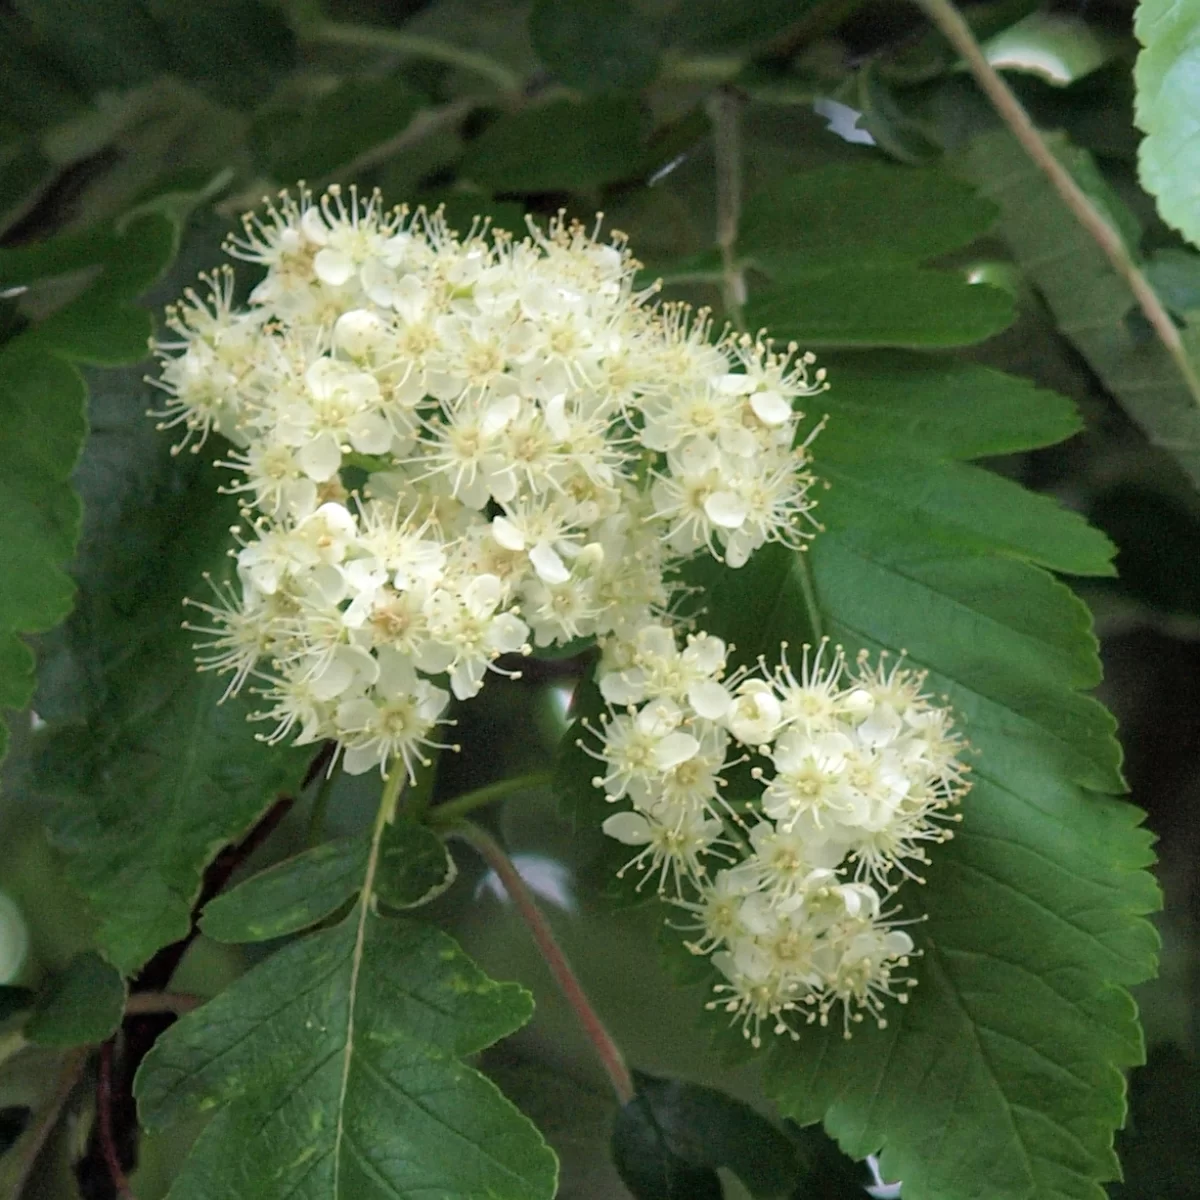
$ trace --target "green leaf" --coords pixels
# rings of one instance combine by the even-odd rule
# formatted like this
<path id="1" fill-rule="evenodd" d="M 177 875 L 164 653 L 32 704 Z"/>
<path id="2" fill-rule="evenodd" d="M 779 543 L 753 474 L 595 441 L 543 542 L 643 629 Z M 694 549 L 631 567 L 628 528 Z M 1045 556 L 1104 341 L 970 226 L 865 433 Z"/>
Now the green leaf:
<path id="1" fill-rule="evenodd" d="M 1169 353 L 1139 321 L 1133 295 L 1088 234 L 1082 230 L 1041 173 L 1011 136 L 999 131 L 976 138 L 959 161 L 963 169 L 1001 209 L 999 229 L 1032 284 L 1041 292 L 1062 331 L 1150 440 L 1176 457 L 1193 482 L 1200 486 L 1200 401 L 1191 394 Z M 1059 157 L 1075 170 L 1091 159 L 1060 137 L 1050 141 Z M 1119 212 L 1119 205 L 1109 193 L 1109 211 Z"/>
<path id="2" fill-rule="evenodd" d="M 295 64 L 295 36 L 277 6 L 257 0 L 208 0 L 203 4 L 179 4 L 171 0 L 96 0 L 81 9 L 73 0 L 19 0 L 15 6 L 27 21 L 36 43 L 85 93 L 132 87 L 165 72 L 176 72 L 226 105 L 246 106 L 267 95 L 280 73 Z"/>
<path id="3" fill-rule="evenodd" d="M 215 940 L 228 943 L 265 941 L 301 931 L 325 919 L 359 892 L 368 848 L 364 838 L 345 838 L 320 845 L 257 874 L 207 903 L 201 923 L 202 932 Z"/>
<path id="4" fill-rule="evenodd" d="M 68 481 L 84 442 L 86 387 L 73 362 L 132 362 L 144 357 L 151 325 L 148 313 L 128 303 L 162 272 L 176 251 L 178 229 L 162 215 L 149 214 L 133 222 L 122 234 L 110 229 L 95 235 L 57 239 L 50 246 L 32 247 L 0 254 L 0 277 L 25 283 L 93 262 L 100 268 L 97 275 L 77 298 L 6 343 L 0 353 L 0 542 L 5 546 L 6 568 L 0 583 L 0 708 L 23 708 L 32 697 L 34 659 L 18 635 L 48 631 L 69 614 L 76 589 L 63 569 L 73 554 L 80 532 L 80 504 Z M 7 745 L 7 728 L 0 722 L 0 758 Z"/>
<path id="5" fill-rule="evenodd" d="M 613 1133 L 612 1146 L 614 1162 L 623 1182 L 637 1200 L 722 1200 L 723 1190 L 717 1172 L 710 1167 L 696 1166 L 679 1157 L 669 1146 L 664 1132 L 658 1127 L 651 1105 L 645 1097 L 636 1096 L 619 1112 Z"/>
<path id="6" fill-rule="evenodd" d="M 549 1200 L 556 1188 L 556 1160 L 532 1125 L 509 1104 L 490 1081 L 460 1061 L 520 1027 L 532 1013 L 531 997 L 519 986 L 489 981 L 448 937 L 430 927 L 378 916 L 360 904 L 341 924 L 298 941 L 257 967 L 204 1007 L 184 1017 L 157 1042 L 138 1073 L 135 1087 L 143 1122 L 153 1130 L 200 1111 L 217 1110 L 172 1186 L 173 1200 L 196 1200 L 217 1195 L 233 1200 L 281 1200 L 289 1195 L 340 1200 L 431 1195 L 454 1200 L 488 1196 L 498 1200 Z"/>
<path id="7" fill-rule="evenodd" d="M 60 734 L 47 747 L 42 772 L 59 797 L 50 825 L 58 845 L 68 855 L 70 876 L 88 897 L 100 922 L 99 940 L 106 957 L 130 975 L 159 948 L 186 936 L 203 870 L 222 846 L 242 836 L 278 795 L 298 788 L 308 757 L 304 750 L 264 747 L 246 723 L 253 702 L 240 698 L 221 703 L 225 680 L 195 671 L 190 636 L 179 628 L 180 598 L 206 595 L 205 570 L 219 583 L 229 575 L 228 529 L 237 519 L 236 506 L 215 495 L 213 475 L 203 471 L 163 514 L 164 557 L 144 561 L 140 594 L 119 624 L 124 640 L 112 628 L 99 635 L 111 644 L 93 668 L 107 701 L 83 733 L 74 730 Z M 185 521 L 186 537 L 170 539 L 178 521 Z"/>
<path id="8" fill-rule="evenodd" d="M 180 628 L 182 598 L 213 599 L 206 570 L 218 586 L 231 572 L 229 527 L 237 522 L 237 505 L 215 492 L 221 476 L 199 455 L 171 455 L 169 439 L 144 414 L 154 398 L 135 371 L 104 377 L 108 389 L 92 397 L 92 433 L 77 476 L 88 519 L 76 566 L 80 595 L 76 614 L 48 650 L 38 711 L 53 727 L 43 736 L 37 779 L 52 803 L 51 834 L 67 857 L 68 874 L 89 900 L 99 923 L 98 946 L 107 958 L 130 976 L 158 949 L 187 935 L 204 869 L 221 847 L 241 837 L 278 796 L 298 788 L 309 756 L 303 749 L 270 748 L 259 742 L 246 719 L 255 702 L 246 696 L 220 704 L 225 680 L 196 672 L 193 660 L 194 635 Z"/>
<path id="9" fill-rule="evenodd" d="M 637 1095 L 619 1113 L 613 1131 L 613 1151 L 618 1169 L 638 1200 L 705 1194 L 706 1175 L 716 1181 L 715 1168 L 729 1168 L 755 1198 L 784 1197 L 795 1183 L 802 1166 L 791 1140 L 747 1104 L 715 1089 L 676 1080 L 659 1078 L 638 1072 L 635 1076 Z M 694 1171 L 699 1192 L 683 1192 L 675 1179 L 686 1174 Z M 719 1183 L 712 1195 L 721 1196 Z"/>
<path id="10" fill-rule="evenodd" d="M 841 267 L 851 263 L 878 266 L 903 266 L 925 261 L 969 244 L 988 230 L 998 214 L 994 203 L 979 197 L 974 189 L 940 169 L 912 170 L 866 159 L 860 163 L 828 167 L 794 174 L 748 199 L 739 236 L 739 250 L 750 255 L 792 255 L 813 267 Z"/>
<path id="11" fill-rule="evenodd" d="M 444 843 L 430 828 L 400 814 L 384 831 L 375 893 L 381 902 L 394 908 L 413 908 L 427 903 L 446 890 L 456 878 L 457 868 Z"/>
<path id="12" fill-rule="evenodd" d="M 637 103 L 631 99 L 605 97 L 578 103 L 563 98 L 500 117 L 471 145 L 462 165 L 462 173 L 491 191 L 515 193 L 586 190 L 636 175 L 642 157 L 641 116 Z M 531 154 L 529 147 L 537 147 L 537 154 Z"/>
<path id="13" fill-rule="evenodd" d="M 349 79 L 332 91 L 315 98 L 300 112 L 267 112 L 256 120 L 252 133 L 261 158 L 278 181 L 289 184 L 298 178 L 325 179 L 365 150 L 402 132 L 422 106 L 425 99 L 400 78 L 368 79 Z"/>
<path id="14" fill-rule="evenodd" d="M 1141 813 L 1112 796 L 1123 789 L 1111 717 L 1082 690 L 1096 685 L 1100 671 L 1086 609 L 1038 565 L 1104 571 L 1110 548 L 1074 517 L 1028 497 L 1030 521 L 1007 523 L 1019 489 L 1006 484 L 1007 502 L 991 495 L 996 483 L 975 468 L 929 461 L 951 453 L 971 457 L 1011 450 L 1027 425 L 1029 446 L 1075 421 L 1066 401 L 1011 380 L 1010 428 L 961 440 L 952 418 L 942 444 L 926 444 L 924 423 L 895 414 L 888 436 L 856 439 L 850 427 L 869 428 L 864 407 L 891 408 L 887 374 L 877 376 L 877 398 L 849 382 L 850 404 L 840 413 L 837 382 L 828 394 L 831 437 L 816 442 L 816 470 L 832 482 L 818 509 L 826 529 L 802 556 L 778 548 L 755 557 L 742 572 L 709 572 L 707 628 L 735 642 L 744 661 L 826 634 L 847 648 L 902 654 L 929 674 L 928 691 L 947 697 L 972 745 L 973 781 L 954 840 L 933 852 L 926 887 L 907 885 L 898 894 L 906 916 L 928 917 L 910 929 L 922 952 L 910 1004 L 889 1006 L 887 1029 L 858 1028 L 847 1042 L 839 1029 L 803 1028 L 798 1043 L 777 1041 L 768 1064 L 769 1086 L 786 1114 L 805 1124 L 819 1119 L 853 1158 L 881 1151 L 884 1176 L 901 1179 L 911 1200 L 1036 1197 L 1100 1200 L 1100 1182 L 1117 1174 L 1111 1138 L 1124 1113 L 1122 1069 L 1139 1061 L 1143 1049 L 1134 1004 L 1122 987 L 1146 978 L 1155 969 L 1156 935 L 1141 916 L 1157 906 L 1148 835 L 1137 828 Z M 918 359 L 910 357 L 898 390 L 920 417 Z M 945 386 L 944 364 L 929 364 L 930 400 Z M 989 503 L 1005 505 L 990 523 L 983 519 Z M 979 411 L 969 392 L 959 400 L 964 410 Z"/>
<path id="15" fill-rule="evenodd" d="M 796 340 L 807 348 L 846 347 L 951 347 L 979 342 L 1004 330 L 1014 319 L 1012 296 L 986 284 L 970 284 L 960 275 L 916 268 L 863 266 L 823 270 L 790 267 L 774 270 L 770 287 L 756 290 L 746 307 L 746 319 L 753 328 L 766 327 L 779 341 Z"/>
<path id="16" fill-rule="evenodd" d="M 820 406 L 829 424 L 814 443 L 814 471 L 831 486 L 816 493 L 823 530 L 804 554 L 767 546 L 736 572 L 710 562 L 694 564 L 684 577 L 705 598 L 701 626 L 737 645 L 737 662 L 778 661 L 782 642 L 794 648 L 825 634 L 848 650 L 885 651 L 929 672 L 928 691 L 947 698 L 969 743 L 973 780 L 954 840 L 933 850 L 925 887 L 906 883 L 897 896 L 905 917 L 927 917 L 909 928 L 920 949 L 911 1003 L 889 1005 L 887 1029 L 803 1027 L 797 1044 L 777 1038 L 767 1060 L 769 1090 L 785 1114 L 803 1124 L 820 1121 L 854 1159 L 881 1152 L 884 1177 L 903 1180 L 906 1200 L 1099 1200 L 1117 1169 L 1111 1139 L 1124 1113 L 1122 1070 L 1141 1060 L 1141 1035 L 1127 987 L 1154 971 L 1157 937 L 1143 916 L 1159 904 L 1140 812 L 1114 797 L 1124 789 L 1111 717 L 1085 692 L 1100 680 L 1088 611 L 1046 568 L 1093 574 L 1109 572 L 1112 546 L 1076 516 L 966 461 L 1044 445 L 1078 429 L 1078 417 L 1066 399 L 984 368 L 910 353 L 834 357 Z M 571 745 L 579 729 L 567 733 L 557 784 L 582 819 L 598 821 L 593 763 Z M 726 794 L 736 805 L 746 791 L 735 768 Z"/>
<path id="17" fill-rule="evenodd" d="M 207 0 L 202 4 L 181 4 L 173 0 L 147 0 L 147 6 L 154 15 L 163 51 L 171 67 L 221 104 L 247 108 L 270 94 L 278 78 L 297 63 L 296 37 L 278 5 L 260 0 Z"/>
<path id="18" fill-rule="evenodd" d="M 1200 170 L 1200 145 L 1197 141 L 1194 115 L 1200 104 L 1200 5 L 1194 0 L 1140 0 L 1135 17 L 1135 33 L 1142 46 L 1134 71 L 1136 90 L 1135 123 L 1146 134 L 1139 147 L 1138 159 L 1140 183 L 1157 199 L 1160 216 L 1194 243 L 1200 242 L 1200 201 L 1192 184 Z"/>
<path id="19" fill-rule="evenodd" d="M 940 170 L 912 170 L 867 161 L 795 174 L 749 200 L 738 250 L 770 279 L 766 286 L 754 288 L 745 313 L 750 327 L 767 327 L 775 338 L 797 340 L 807 347 L 937 347 L 961 345 L 983 340 L 1005 328 L 1013 319 L 1012 297 L 985 284 L 971 284 L 964 273 L 929 270 L 920 264 L 972 242 L 988 230 L 995 217 L 995 208 Z"/>
<path id="20" fill-rule="evenodd" d="M 67 1048 L 99 1043 L 110 1037 L 120 1026 L 126 1002 L 125 982 L 116 970 L 94 953 L 85 953 L 75 957 L 49 984 L 37 999 L 32 1015 L 24 1028 L 25 1037 L 41 1046 Z"/>
<path id="21" fill-rule="evenodd" d="M 629 0 L 538 0 L 530 14 L 530 37 L 542 62 L 562 83 L 586 92 L 637 90 L 652 81 L 657 73 L 659 60 L 658 29 L 641 15 Z"/>

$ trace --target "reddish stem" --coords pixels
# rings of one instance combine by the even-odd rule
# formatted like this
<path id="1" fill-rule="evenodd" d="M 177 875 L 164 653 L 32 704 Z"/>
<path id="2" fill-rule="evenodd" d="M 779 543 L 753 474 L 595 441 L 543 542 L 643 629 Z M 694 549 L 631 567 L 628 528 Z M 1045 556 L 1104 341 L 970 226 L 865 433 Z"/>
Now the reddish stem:
<path id="1" fill-rule="evenodd" d="M 470 844 L 496 874 L 510 896 L 561 991 L 591 1042 L 621 1104 L 626 1104 L 635 1097 L 635 1086 L 621 1051 L 595 1011 L 544 915 L 538 907 L 531 891 L 500 843 L 480 827 L 464 822 L 454 829 L 453 835 Z"/>
<path id="2" fill-rule="evenodd" d="M 99 1062 L 97 1088 L 97 1132 L 102 1156 L 117 1194 L 126 1200 L 135 1200 L 122 1166 L 113 1133 L 112 1113 L 113 1099 L 113 1069 L 114 1039 L 110 1039 L 101 1046 Z"/>

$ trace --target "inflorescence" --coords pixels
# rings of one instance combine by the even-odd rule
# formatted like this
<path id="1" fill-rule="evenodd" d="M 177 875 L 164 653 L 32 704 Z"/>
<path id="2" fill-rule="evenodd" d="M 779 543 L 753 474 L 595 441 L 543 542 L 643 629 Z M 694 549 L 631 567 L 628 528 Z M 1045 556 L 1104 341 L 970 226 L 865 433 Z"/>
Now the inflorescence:
<path id="1" fill-rule="evenodd" d="M 209 601 L 195 601 L 199 667 L 228 675 L 227 697 L 252 684 L 269 743 L 332 740 L 350 773 L 426 762 L 451 699 L 473 697 L 502 657 L 594 638 L 603 646 L 600 685 L 612 711 L 599 732 L 605 794 L 630 806 L 604 822 L 606 833 L 639 849 L 633 861 L 693 916 L 696 953 L 711 953 L 724 978 L 719 999 L 757 1042 L 764 1019 L 783 1030 L 804 1006 L 823 1022 L 834 1003 L 878 1014 L 912 945 L 883 909 L 893 870 L 912 875 L 928 844 L 948 836 L 939 819 L 965 788 L 948 713 L 921 696 L 918 675 L 814 656 L 797 680 L 786 665 L 725 677 L 725 644 L 685 628 L 675 613 L 680 563 L 705 553 L 736 569 L 767 541 L 799 549 L 815 532 L 807 434 L 796 401 L 827 386 L 808 355 L 730 330 L 715 337 L 708 313 L 652 301 L 657 288 L 639 288 L 625 239 L 558 218 L 518 239 L 479 220 L 461 237 L 435 212 L 409 211 L 333 187 L 322 196 L 282 194 L 225 246 L 230 255 L 265 269 L 244 306 L 235 302 L 233 270 L 215 271 L 167 313 L 171 336 L 158 343 L 161 427 L 182 432 L 175 449 L 199 450 L 214 431 L 232 445 L 221 462 L 242 508 L 234 584 L 215 584 Z M 753 818 L 721 801 L 722 773 L 735 743 L 773 763 Z"/>

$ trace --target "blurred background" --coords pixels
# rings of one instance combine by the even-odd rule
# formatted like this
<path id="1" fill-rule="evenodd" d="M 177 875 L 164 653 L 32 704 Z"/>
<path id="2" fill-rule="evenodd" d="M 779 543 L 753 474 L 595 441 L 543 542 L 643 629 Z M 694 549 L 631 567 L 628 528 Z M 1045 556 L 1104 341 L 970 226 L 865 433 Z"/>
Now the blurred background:
<path id="1" fill-rule="evenodd" d="M 714 245 L 715 173 L 710 114 L 716 96 L 740 106 L 744 184 L 750 193 L 793 171 L 876 155 L 916 168 L 956 157 L 996 124 L 991 112 L 913 5 L 849 0 L 565 0 L 535 4 L 478 0 L 0 0 L 0 245 L 14 246 L 116 218 L 141 204 L 170 204 L 192 215 L 177 266 L 148 301 L 159 307 L 201 268 L 218 263 L 220 239 L 242 211 L 297 179 L 379 186 L 388 202 L 444 204 L 452 223 L 464 227 L 477 212 L 519 229 L 524 213 L 604 214 L 676 296 L 720 308 Z M 1200 767 L 1200 500 L 1173 458 L 1151 446 L 1098 376 L 1087 347 L 1060 332 L 1018 247 L 996 235 L 946 265 L 1016 294 L 1021 316 L 1012 330 L 959 354 L 1029 377 L 1074 399 L 1087 430 L 1060 446 L 992 464 L 1086 515 L 1117 543 L 1119 576 L 1079 588 L 1094 614 L 1107 674 L 1101 695 L 1120 720 L 1131 792 L 1160 840 L 1162 977 L 1139 990 L 1150 1061 L 1131 1078 L 1131 1122 L 1120 1140 L 1127 1178 L 1111 1195 L 1179 1200 L 1200 1196 L 1200 1068 L 1196 1064 L 1200 975 Z M 965 8 L 979 38 L 1043 128 L 1062 131 L 1088 158 L 1110 206 L 1181 327 L 1200 305 L 1200 259 L 1163 225 L 1136 181 L 1137 132 L 1132 124 L 1133 5 L 1115 0 L 1061 4 L 992 0 Z M 637 1068 L 720 1084 L 756 1102 L 754 1074 L 729 1070 L 707 1053 L 694 994 L 659 963 L 656 917 L 643 909 L 615 909 L 600 897 L 598 830 L 572 827 L 547 790 L 531 789 L 491 813 L 546 906 L 595 1003 Z M 463 857 L 463 882 L 438 903 L 439 915 L 492 976 L 526 981 L 539 1001 L 533 1025 L 486 1057 L 485 1067 L 544 1130 L 564 1160 L 563 1200 L 624 1196 L 607 1156 L 612 1104 L 603 1077 L 494 881 Z M 46 840 L 25 715 L 17 727 L 0 794 L 0 982 L 33 983 L 89 944 L 89 918 Z M 544 770 L 562 731 L 569 692 L 586 663 L 535 663 L 519 683 L 493 682 L 463 714 L 459 735 L 490 775 L 470 777 L 465 760 L 445 759 L 436 786 L 447 797 L 516 772 Z M 30 1194 L 52 1200 L 113 1196 L 96 1158 L 86 1106 L 61 1129 Z M 899 1195 L 813 1132 L 805 1197 Z M 201 938 L 190 949 L 173 986 L 205 996 L 219 989 L 265 949 L 221 946 Z M 133 1183 L 140 1200 L 162 1196 L 192 1129 L 144 1139 Z M 0 1071 L 0 1147 L 47 1084 L 35 1061 Z M 338 782 L 328 810 L 331 833 L 359 829 L 377 800 L 370 780 Z M 244 872 L 304 848 L 311 791 Z M 94 393 L 143 393 L 139 369 L 89 373 Z M 0 339 L 37 314 L 0 286 Z"/>

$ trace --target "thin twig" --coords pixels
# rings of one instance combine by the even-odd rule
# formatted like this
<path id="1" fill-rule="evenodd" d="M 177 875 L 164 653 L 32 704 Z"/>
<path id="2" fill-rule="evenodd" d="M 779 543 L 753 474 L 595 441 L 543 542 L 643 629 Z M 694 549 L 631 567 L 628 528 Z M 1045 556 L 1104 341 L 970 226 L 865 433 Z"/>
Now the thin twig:
<path id="1" fill-rule="evenodd" d="M 96 1097 L 97 1115 L 97 1133 L 102 1156 L 116 1192 L 124 1200 L 135 1200 L 120 1160 L 113 1133 L 112 1111 L 113 1101 L 113 1069 L 114 1039 L 109 1039 L 101 1046 L 97 1079 Z"/>
<path id="2" fill-rule="evenodd" d="M 474 811 L 518 792 L 548 787 L 553 777 L 550 771 L 541 771 L 503 780 L 474 790 L 438 805 L 429 812 L 430 823 L 436 826 L 446 826 Z"/>
<path id="3" fill-rule="evenodd" d="M 591 1042 L 621 1105 L 626 1104 L 635 1097 L 634 1083 L 621 1051 L 594 1009 L 527 885 L 499 842 L 483 829 L 464 821 L 453 830 L 452 835 L 470 844 L 495 873 L 511 898 L 561 991 Z"/>
<path id="4" fill-rule="evenodd" d="M 716 201 L 717 211 L 716 238 L 722 257 L 722 294 L 727 316 L 739 330 L 745 328 L 742 312 L 747 296 L 745 276 L 736 256 L 736 244 L 740 219 L 742 172 L 740 126 L 741 98 L 734 89 L 727 87 L 714 92 L 709 101 L 709 113 L 713 126 L 716 175 Z"/>
<path id="5" fill-rule="evenodd" d="M 987 60 L 967 22 L 951 0 L 916 0 L 964 61 L 997 112 L 1035 164 L 1041 169 L 1067 207 L 1106 255 L 1113 268 L 1126 281 L 1152 328 L 1171 356 L 1196 402 L 1200 404 L 1200 380 L 1185 350 L 1179 332 L 1165 306 L 1135 262 L 1120 235 L 1082 189 L 1046 143 L 1016 96 Z"/>
<path id="6" fill-rule="evenodd" d="M 125 1008 L 125 1017 L 163 1013 L 181 1016 L 200 1006 L 204 1002 L 201 997 L 185 993 L 157 992 L 138 992 L 128 998 Z"/>
<path id="7" fill-rule="evenodd" d="M 461 68 L 487 79 L 504 92 L 518 92 L 523 82 L 519 75 L 488 56 L 439 39 L 388 28 L 323 21 L 304 32 L 308 40 L 371 50 L 382 50 L 401 55 L 422 58 Z"/>

